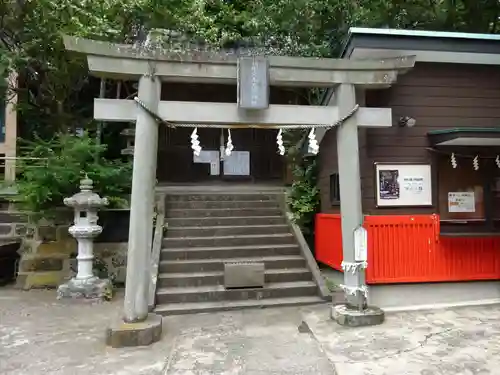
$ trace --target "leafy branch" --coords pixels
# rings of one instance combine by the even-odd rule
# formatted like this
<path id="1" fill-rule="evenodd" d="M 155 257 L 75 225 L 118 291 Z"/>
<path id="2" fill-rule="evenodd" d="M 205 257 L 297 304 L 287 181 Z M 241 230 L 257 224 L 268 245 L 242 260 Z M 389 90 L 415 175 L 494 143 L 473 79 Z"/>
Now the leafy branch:
<path id="1" fill-rule="evenodd" d="M 132 166 L 129 161 L 109 160 L 101 156 L 106 151 L 106 145 L 96 143 L 94 139 L 85 134 L 81 137 L 64 134 L 58 134 L 48 141 L 36 136 L 33 141 L 27 140 L 20 140 L 21 146 L 21 157 L 16 168 L 20 172 L 15 184 L 18 194 L 12 199 L 20 208 L 32 214 L 35 221 L 42 217 L 48 218 L 54 216 L 56 210 L 63 205 L 63 199 L 71 196 L 79 191 L 79 181 L 87 174 L 94 182 L 94 191 L 99 194 L 109 199 L 111 208 L 126 205 L 130 191 Z"/>

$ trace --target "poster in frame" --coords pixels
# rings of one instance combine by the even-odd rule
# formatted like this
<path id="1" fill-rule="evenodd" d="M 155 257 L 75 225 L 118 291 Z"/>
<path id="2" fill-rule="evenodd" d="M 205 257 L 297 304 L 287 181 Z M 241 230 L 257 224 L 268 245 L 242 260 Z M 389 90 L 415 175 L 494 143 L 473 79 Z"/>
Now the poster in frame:
<path id="1" fill-rule="evenodd" d="M 432 206 L 432 180 L 431 165 L 426 163 L 375 163 L 375 173 L 376 203 L 377 207 L 425 207 Z"/>

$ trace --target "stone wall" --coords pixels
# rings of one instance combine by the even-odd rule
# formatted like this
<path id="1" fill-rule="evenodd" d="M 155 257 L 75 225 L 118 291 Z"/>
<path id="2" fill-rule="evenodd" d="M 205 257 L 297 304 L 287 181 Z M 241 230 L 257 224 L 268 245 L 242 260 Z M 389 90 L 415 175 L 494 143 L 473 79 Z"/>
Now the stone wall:
<path id="1" fill-rule="evenodd" d="M 94 248 L 95 254 L 94 271 L 96 275 L 102 278 L 109 278 L 116 285 L 125 284 L 126 274 L 126 267 L 128 243 L 126 242 L 115 243 L 97 242 Z"/>
<path id="2" fill-rule="evenodd" d="M 45 223 L 33 228 L 25 224 L 22 236 L 21 253 L 16 284 L 19 288 L 25 289 L 38 288 L 54 288 L 73 276 L 76 272 L 77 241 L 67 233 L 73 216 L 69 213 L 50 223 Z M 97 239 L 94 246 L 94 273 L 100 277 L 108 277 L 115 283 L 120 284 L 125 282 L 125 278 L 128 232 L 128 224 L 129 210 L 109 210 L 102 212 L 102 216 L 99 221 L 103 228 L 103 232 Z M 13 223 L 13 227 L 20 228 L 20 224 Z"/>

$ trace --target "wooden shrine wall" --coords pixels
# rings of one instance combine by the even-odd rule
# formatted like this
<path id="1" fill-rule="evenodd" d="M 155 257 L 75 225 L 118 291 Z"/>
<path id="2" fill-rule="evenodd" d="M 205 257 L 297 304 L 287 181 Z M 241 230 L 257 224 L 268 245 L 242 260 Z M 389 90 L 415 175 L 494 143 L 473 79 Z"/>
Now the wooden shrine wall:
<path id="1" fill-rule="evenodd" d="M 192 128 L 171 128 L 161 127 L 159 137 L 158 162 L 157 177 L 159 182 L 198 182 L 222 178 L 210 175 L 210 163 L 194 163 L 190 136 L 193 130 Z M 250 177 L 244 179 L 255 181 L 284 181 L 286 170 L 284 158 L 277 154 L 276 138 L 277 130 L 269 129 L 233 129 L 231 133 L 234 148 L 233 152 L 246 151 L 250 152 Z M 198 101 L 203 102 L 227 102 L 236 103 L 236 87 L 228 85 L 217 85 L 199 84 L 195 85 L 170 83 L 162 86 L 162 100 Z M 270 98 L 271 104 L 305 104 L 303 97 L 300 92 L 272 87 Z M 213 128 L 198 128 L 199 140 L 203 150 L 211 150 L 218 151 L 220 146 L 221 129 Z M 224 130 L 224 138 L 227 142 L 227 130 Z"/>

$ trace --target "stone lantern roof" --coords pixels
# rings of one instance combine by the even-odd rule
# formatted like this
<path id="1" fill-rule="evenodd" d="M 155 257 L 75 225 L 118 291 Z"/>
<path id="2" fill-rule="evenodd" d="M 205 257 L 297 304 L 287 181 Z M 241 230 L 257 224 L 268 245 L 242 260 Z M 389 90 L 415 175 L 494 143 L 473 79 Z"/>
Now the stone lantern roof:
<path id="1" fill-rule="evenodd" d="M 84 179 L 80 180 L 80 192 L 76 194 L 69 198 L 64 198 L 64 204 L 67 206 L 81 209 L 98 208 L 109 204 L 107 198 L 102 198 L 97 194 L 92 191 L 93 187 L 93 181 L 86 175 Z"/>

